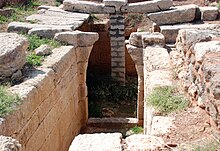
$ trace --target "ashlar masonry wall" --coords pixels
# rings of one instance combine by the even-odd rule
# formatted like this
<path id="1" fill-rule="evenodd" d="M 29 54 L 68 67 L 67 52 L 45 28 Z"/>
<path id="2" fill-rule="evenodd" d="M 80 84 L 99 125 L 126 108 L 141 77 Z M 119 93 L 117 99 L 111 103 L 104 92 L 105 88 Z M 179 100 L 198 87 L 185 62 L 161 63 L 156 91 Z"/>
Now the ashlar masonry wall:
<path id="1" fill-rule="evenodd" d="M 18 85 L 14 86 L 10 89 L 12 92 L 16 93 L 21 97 L 22 101 L 21 105 L 17 106 L 15 110 L 9 115 L 4 118 L 6 119 L 1 119 L 0 126 L 0 134 L 13 137 L 13 138 L 17 139 L 22 146 L 22 151 L 63 151 L 68 150 L 72 140 L 79 132 L 81 127 L 86 124 L 88 117 L 88 105 L 86 79 L 86 73 L 89 56 L 93 46 L 89 46 L 85 44 L 85 48 L 81 42 L 80 46 L 64 46 L 54 49 L 52 55 L 48 56 L 43 63 L 43 65 L 30 73 L 29 78 L 24 82 Z M 93 38 L 93 44 L 98 38 L 98 34 L 94 40 Z"/>

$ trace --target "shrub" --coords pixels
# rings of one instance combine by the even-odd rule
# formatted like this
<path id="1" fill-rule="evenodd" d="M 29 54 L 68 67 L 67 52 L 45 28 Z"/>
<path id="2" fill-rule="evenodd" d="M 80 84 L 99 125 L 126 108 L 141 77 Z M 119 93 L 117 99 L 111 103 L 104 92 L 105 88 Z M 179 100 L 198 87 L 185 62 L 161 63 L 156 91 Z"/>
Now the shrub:
<path id="1" fill-rule="evenodd" d="M 1 16 L 0 14 L 0 24 L 2 24 L 8 22 L 8 18 L 4 16 Z"/>
<path id="2" fill-rule="evenodd" d="M 0 86 L 0 117 L 3 117 L 10 113 L 13 109 L 15 105 L 19 104 L 20 98 L 16 95 L 12 94 L 7 91 L 7 87 L 3 86 Z"/>
<path id="3" fill-rule="evenodd" d="M 181 110 L 187 107 L 189 103 L 186 99 L 177 92 L 177 88 L 175 88 L 170 86 L 166 86 L 164 87 L 158 87 L 154 88 L 152 92 L 147 98 L 147 105 L 150 105 L 154 107 L 160 112 L 166 114 L 175 111 Z"/>

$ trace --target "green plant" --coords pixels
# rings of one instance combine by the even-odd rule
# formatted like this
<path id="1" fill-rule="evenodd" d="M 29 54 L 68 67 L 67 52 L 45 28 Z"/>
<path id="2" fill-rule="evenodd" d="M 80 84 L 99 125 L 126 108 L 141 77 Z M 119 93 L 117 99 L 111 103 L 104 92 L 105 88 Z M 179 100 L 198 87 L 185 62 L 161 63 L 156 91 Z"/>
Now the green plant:
<path id="1" fill-rule="evenodd" d="M 5 116 L 11 112 L 13 110 L 14 106 L 19 104 L 20 98 L 16 95 L 12 94 L 7 91 L 7 87 L 1 85 L 0 88 L 0 117 L 4 117 Z"/>
<path id="2" fill-rule="evenodd" d="M 150 105 L 154 107 L 160 112 L 166 114 L 175 111 L 181 110 L 187 107 L 189 103 L 184 97 L 179 94 L 177 88 L 169 86 L 164 86 L 166 87 L 157 87 L 153 89 L 152 93 L 148 95 L 146 102 L 147 100 L 147 105 Z"/>
<path id="3" fill-rule="evenodd" d="M 8 22 L 8 18 L 4 16 L 1 16 L 0 14 L 0 24 L 2 24 Z"/>
<path id="4" fill-rule="evenodd" d="M 41 66 L 42 65 L 43 57 L 42 56 L 38 56 L 34 53 L 30 53 L 28 56 L 27 54 L 26 61 L 28 64 L 28 65 L 35 66 Z"/>
<path id="5" fill-rule="evenodd" d="M 56 6 L 58 6 L 62 4 L 63 2 L 63 0 L 56 0 Z"/>
<path id="6" fill-rule="evenodd" d="M 144 127 L 136 126 L 130 129 L 134 134 L 138 134 L 143 133 L 144 129 L 142 128 Z"/>
<path id="7" fill-rule="evenodd" d="M 217 2 L 217 6 L 220 11 L 220 1 L 218 4 Z"/>
<path id="8" fill-rule="evenodd" d="M 25 35 L 27 38 L 29 42 L 29 45 L 28 50 L 30 51 L 34 50 L 43 44 L 47 44 L 51 46 L 52 48 L 56 48 L 61 46 L 61 43 L 53 39 L 41 38 L 39 36 L 35 35 Z"/>

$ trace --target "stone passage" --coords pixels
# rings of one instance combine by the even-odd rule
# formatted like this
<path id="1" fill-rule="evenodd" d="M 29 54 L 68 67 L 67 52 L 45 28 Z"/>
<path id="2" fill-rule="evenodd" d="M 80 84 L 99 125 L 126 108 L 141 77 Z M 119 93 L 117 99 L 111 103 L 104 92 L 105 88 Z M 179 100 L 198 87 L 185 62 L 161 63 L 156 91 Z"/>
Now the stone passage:
<path id="1" fill-rule="evenodd" d="M 113 77 L 119 81 L 125 81 L 125 46 L 124 27 L 124 16 L 125 15 L 117 13 L 119 14 L 111 14 L 110 17 L 110 30 L 111 48 L 111 66 L 112 68 L 111 73 L 112 77 Z"/>
<path id="2" fill-rule="evenodd" d="M 125 82 L 125 47 L 124 26 L 124 14 L 127 13 L 147 13 L 160 11 L 169 9 L 172 5 L 172 1 L 170 0 L 156 0 L 144 2 L 134 3 L 129 4 L 126 0 L 104 0 L 103 3 L 98 3 L 90 2 L 75 0 L 64 0 L 63 5 L 64 3 L 64 10 L 80 12 L 88 13 L 103 14 L 109 14 L 110 16 L 110 28 L 111 50 L 111 68 L 112 66 L 111 73 L 112 77 L 118 81 L 123 82 Z"/>

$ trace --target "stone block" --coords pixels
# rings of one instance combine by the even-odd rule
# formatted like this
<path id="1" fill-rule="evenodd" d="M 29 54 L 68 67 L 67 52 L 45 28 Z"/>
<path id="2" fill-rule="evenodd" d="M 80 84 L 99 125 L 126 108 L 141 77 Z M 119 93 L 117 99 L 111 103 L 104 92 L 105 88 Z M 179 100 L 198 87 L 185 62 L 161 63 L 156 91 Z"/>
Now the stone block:
<path id="1" fill-rule="evenodd" d="M 127 0 L 105 0 L 103 1 L 105 6 L 112 7 L 116 8 L 115 9 L 116 14 L 117 12 L 121 12 L 121 7 L 127 4 Z"/>
<path id="2" fill-rule="evenodd" d="M 123 6 L 121 9 L 122 12 L 125 13 L 148 13 L 157 12 L 163 10 L 165 10 L 169 9 L 172 5 L 173 7 L 173 1 L 171 0 L 154 0 L 150 1 L 140 2 L 132 3 L 128 3 L 128 5 Z"/>
<path id="3" fill-rule="evenodd" d="M 132 135 L 126 138 L 126 143 L 128 146 L 127 145 L 127 150 L 158 150 L 164 146 L 165 144 L 165 143 L 162 138 L 154 136 L 147 135 L 135 134 L 136 135 Z"/>
<path id="4" fill-rule="evenodd" d="M 130 55 L 136 66 L 137 65 L 143 65 L 143 48 L 139 48 L 132 45 L 128 45 L 130 44 L 126 45 L 128 52 Z"/>
<path id="5" fill-rule="evenodd" d="M 148 14 L 147 16 L 154 22 L 159 25 L 172 24 L 182 23 L 189 22 L 193 21 L 195 18 L 196 10 L 198 7 L 197 5 L 192 4 L 188 5 L 178 6 L 170 8 L 170 10 L 164 11 L 153 13 Z"/>
<path id="6" fill-rule="evenodd" d="M 115 13 L 115 9 L 111 7 L 107 7 L 103 4 L 99 4 L 94 2 L 83 1 L 73 0 L 64 0 L 63 3 L 63 9 L 66 10 L 71 11 L 75 11 L 85 13 L 94 13 L 98 14 L 109 13 Z"/>
<path id="7" fill-rule="evenodd" d="M 55 82 L 58 82 L 60 78 L 67 70 L 72 64 L 76 63 L 76 51 L 74 47 L 72 46 L 60 46 L 62 47 L 58 48 L 52 50 L 52 54 L 45 59 L 42 66 L 44 68 L 49 68 L 53 69 L 56 75 L 55 80 Z"/>
<path id="8" fill-rule="evenodd" d="M 8 77 L 12 76 L 12 74 L 23 67 L 26 61 L 26 50 L 28 46 L 28 42 L 26 38 L 15 33 L 1 33 L 0 36 L 0 42 L 1 40 L 0 47 L 0 76 L 3 77 Z"/>
<path id="9" fill-rule="evenodd" d="M 199 9 L 201 13 L 201 20 L 206 21 L 212 21 L 217 19 L 219 12 L 218 8 L 216 7 L 199 7 Z"/>
<path id="10" fill-rule="evenodd" d="M 156 70 L 151 72 L 145 73 L 145 78 L 144 82 L 145 88 L 145 92 L 146 94 L 150 93 L 153 89 L 154 88 L 160 86 L 170 86 L 172 85 L 171 72 L 168 70 Z"/>
<path id="11" fill-rule="evenodd" d="M 51 39 L 54 38 L 55 34 L 58 33 L 67 31 L 71 31 L 73 30 L 69 28 L 63 29 L 65 28 L 56 27 L 58 28 L 34 28 L 29 30 L 28 33 L 30 35 L 36 35 L 43 38 L 47 38 Z"/>
<path id="12" fill-rule="evenodd" d="M 95 151 L 108 150 L 121 151 L 121 142 L 122 134 L 118 133 L 105 133 L 107 134 L 102 133 L 100 134 L 82 134 L 77 136 L 73 141 L 69 149 L 69 151 L 87 150 Z"/>
<path id="13" fill-rule="evenodd" d="M 42 146 L 45 141 L 46 136 L 45 135 L 44 125 L 45 124 L 41 123 L 37 130 L 35 132 L 29 140 L 26 145 L 26 150 L 32 150 L 34 149 L 39 150 L 41 146 Z"/>
<path id="14" fill-rule="evenodd" d="M 209 53 L 210 52 L 220 52 L 220 42 L 218 41 L 212 41 L 208 42 L 204 42 L 196 43 L 194 48 L 196 60 L 198 62 L 202 62 L 205 56 L 205 54 Z"/>
<path id="15" fill-rule="evenodd" d="M 97 33 L 89 32 L 73 31 L 75 32 L 64 32 L 58 33 L 55 35 L 55 39 L 68 44 L 74 45 L 76 47 L 85 47 L 92 46 L 99 38 L 98 34 Z"/>
<path id="16" fill-rule="evenodd" d="M 26 144 L 29 139 L 30 139 L 37 129 L 40 123 L 39 116 L 38 118 L 39 114 L 39 111 L 37 110 L 32 116 L 30 119 L 21 130 L 18 135 L 17 138 L 22 145 Z"/>
<path id="17" fill-rule="evenodd" d="M 129 44 L 137 47 L 143 48 L 142 39 L 143 35 L 148 35 L 151 33 L 147 32 L 134 32 L 132 33 L 131 34 L 129 40 Z"/>
<path id="18" fill-rule="evenodd" d="M 86 47 L 78 47 L 76 48 L 76 52 L 77 62 L 82 62 L 86 63 L 88 61 L 90 54 L 92 50 L 92 47 L 94 46 L 90 46 Z"/>
<path id="19" fill-rule="evenodd" d="M 44 28 L 52 30 L 53 28 L 54 30 L 57 29 L 67 31 L 74 29 L 75 29 L 75 27 L 71 25 L 62 26 L 50 25 L 35 24 L 20 22 L 12 22 L 8 24 L 7 32 L 8 31 L 9 32 L 22 32 L 26 34 L 28 33 L 28 31 L 34 28 L 41 28 L 46 29 Z"/>
<path id="20" fill-rule="evenodd" d="M 164 47 L 165 43 L 165 38 L 161 33 L 155 32 L 156 33 L 144 34 L 143 33 L 142 37 L 143 48 L 145 48 L 149 46 L 159 46 Z"/>
<path id="21" fill-rule="evenodd" d="M 145 70 L 148 72 L 155 71 L 153 70 L 169 69 L 170 63 L 169 65 L 170 61 L 169 55 L 167 49 L 163 48 L 147 47 L 145 47 L 147 48 L 143 50 L 143 59 L 145 63 Z"/>

